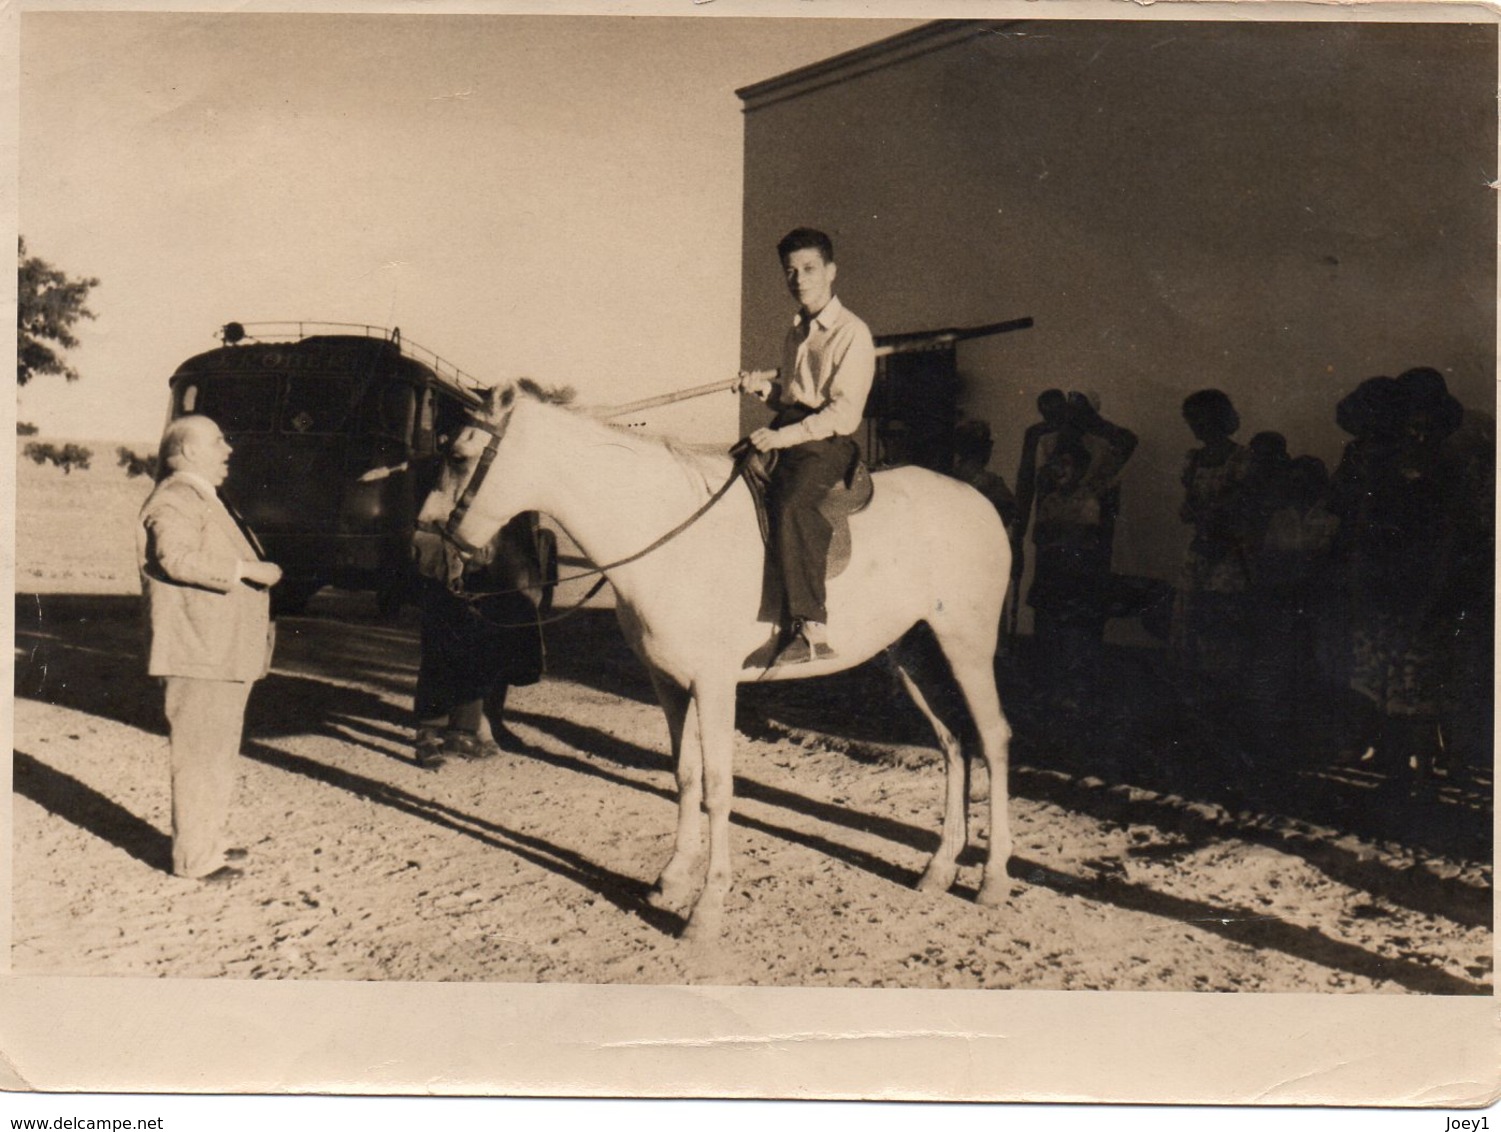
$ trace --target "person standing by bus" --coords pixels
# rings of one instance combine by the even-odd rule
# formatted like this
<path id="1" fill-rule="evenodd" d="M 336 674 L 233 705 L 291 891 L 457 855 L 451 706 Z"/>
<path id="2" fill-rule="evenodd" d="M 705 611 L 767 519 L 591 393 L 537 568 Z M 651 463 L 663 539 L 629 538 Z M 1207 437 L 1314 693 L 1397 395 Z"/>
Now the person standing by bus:
<path id="1" fill-rule="evenodd" d="M 148 674 L 163 679 L 169 731 L 172 799 L 172 869 L 175 875 L 214 884 L 236 881 L 244 873 L 231 862 L 245 859 L 245 849 L 228 847 L 226 828 L 236 780 L 245 709 L 252 685 L 267 673 L 274 641 L 268 589 L 281 579 L 280 567 L 263 559 L 257 538 L 218 496 L 232 450 L 217 424 L 206 416 L 189 415 L 169 423 L 160 445 L 159 481 L 140 511 L 137 529 L 137 555 L 144 599 Z"/>
<path id="2" fill-rule="evenodd" d="M 833 657 L 827 638 L 826 571 L 832 527 L 819 508 L 831 489 L 851 473 L 860 453 L 852 435 L 858 430 L 875 375 L 875 347 L 868 327 L 833 295 L 837 269 L 831 237 L 813 228 L 796 228 L 776 246 L 788 289 L 799 310 L 784 342 L 782 366 L 775 380 L 759 373 L 742 372 L 735 388 L 768 403 L 777 413 L 770 425 L 753 431 L 747 440 L 760 453 L 777 453 L 769 489 L 776 561 L 784 584 L 786 621 L 777 666 Z"/>
<path id="3" fill-rule="evenodd" d="M 447 542 L 442 545 L 443 577 L 422 576 L 420 583 L 420 662 L 414 697 L 416 728 L 414 759 L 422 769 L 436 770 L 453 758 L 472 760 L 488 758 L 521 746 L 504 723 L 503 712 L 510 687 L 537 684 L 542 674 L 543 651 L 538 609 L 544 575 L 539 552 L 539 515 L 528 511 L 513 518 L 480 553 L 463 560 Z M 480 735 L 481 720 L 489 724 L 490 740 Z"/>

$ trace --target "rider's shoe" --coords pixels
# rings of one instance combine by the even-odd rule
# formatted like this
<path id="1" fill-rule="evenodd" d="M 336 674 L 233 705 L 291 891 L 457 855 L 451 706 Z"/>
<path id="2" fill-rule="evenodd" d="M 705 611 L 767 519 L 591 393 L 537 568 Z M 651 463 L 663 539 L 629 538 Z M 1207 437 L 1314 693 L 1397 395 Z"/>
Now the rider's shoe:
<path id="1" fill-rule="evenodd" d="M 792 665 L 833 658 L 836 654 L 827 642 L 826 626 L 822 623 L 800 619 L 794 622 L 786 643 L 776 657 L 774 667 Z"/>

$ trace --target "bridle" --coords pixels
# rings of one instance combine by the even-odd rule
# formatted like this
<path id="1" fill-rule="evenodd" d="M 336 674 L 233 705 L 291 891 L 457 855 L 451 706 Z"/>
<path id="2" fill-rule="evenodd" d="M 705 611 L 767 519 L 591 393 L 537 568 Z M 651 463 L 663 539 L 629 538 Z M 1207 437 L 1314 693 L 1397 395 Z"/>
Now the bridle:
<path id="1" fill-rule="evenodd" d="M 417 522 L 416 530 L 436 535 L 454 546 L 462 558 L 467 560 L 483 550 L 482 546 L 468 541 L 457 534 L 496 457 L 505 428 L 505 422 L 499 425 L 471 415 L 466 422 L 467 426 L 488 433 L 489 439 L 465 488 L 442 526 L 430 521 Z"/>

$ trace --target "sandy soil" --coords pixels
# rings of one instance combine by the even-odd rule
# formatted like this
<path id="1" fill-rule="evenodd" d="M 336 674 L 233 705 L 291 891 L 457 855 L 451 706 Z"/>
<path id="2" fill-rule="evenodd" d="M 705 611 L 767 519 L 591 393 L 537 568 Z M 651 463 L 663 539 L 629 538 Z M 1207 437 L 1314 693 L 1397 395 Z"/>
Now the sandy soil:
<path id="1" fill-rule="evenodd" d="M 1148 660 L 1119 658 L 1120 714 L 1057 727 L 1037 710 L 1022 657 L 1002 662 L 1002 685 L 1015 728 L 1012 813 L 1018 843 L 1008 901 L 994 910 L 976 907 L 977 834 L 952 894 L 923 897 L 912 887 L 936 841 L 943 783 L 935 749 L 879 664 L 831 680 L 747 689 L 737 719 L 736 882 L 718 955 L 695 955 L 676 938 L 682 920 L 648 905 L 645 892 L 670 852 L 674 806 L 664 722 L 609 613 L 589 611 L 550 634 L 548 678 L 511 698 L 524 751 L 426 773 L 410 762 L 407 708 L 417 660 L 414 616 L 379 621 L 370 595 L 320 594 L 306 616 L 284 619 L 275 670 L 253 695 L 233 829 L 251 854 L 247 878 L 230 888 L 206 887 L 168 875 L 169 798 L 159 689 L 142 676 L 128 530 L 144 485 L 107 472 L 71 476 L 21 468 L 16 649 L 13 968 L 19 972 L 132 976 L 759 984 L 763 985 L 1491 993 L 1490 769 L 1473 768 L 1429 799 L 1386 796 L 1375 776 L 1307 752 L 1276 766 L 1247 767 L 1231 757 L 1218 729 L 1168 714 L 1129 690 L 1152 678 Z"/>

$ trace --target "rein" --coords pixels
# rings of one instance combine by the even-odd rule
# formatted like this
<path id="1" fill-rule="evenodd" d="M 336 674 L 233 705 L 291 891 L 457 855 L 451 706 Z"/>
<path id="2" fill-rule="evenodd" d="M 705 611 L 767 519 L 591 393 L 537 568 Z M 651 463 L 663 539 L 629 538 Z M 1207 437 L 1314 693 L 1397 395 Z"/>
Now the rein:
<path id="1" fill-rule="evenodd" d="M 524 593 L 539 589 L 536 585 L 478 592 L 457 590 L 451 582 L 448 588 L 453 595 L 469 603 L 474 615 L 492 625 L 502 628 L 523 628 L 558 623 L 576 614 L 601 590 L 608 580 L 607 572 L 642 559 L 685 532 L 726 496 L 739 478 L 745 475 L 757 453 L 747 444 L 741 441 L 732 451 L 735 461 L 730 474 L 702 505 L 676 526 L 640 550 L 609 563 L 557 579 L 554 585 L 598 576 L 598 580 L 574 606 L 558 615 L 545 618 L 540 616 L 522 623 L 500 623 L 484 617 L 474 605 L 485 598 Z M 457 531 L 474 499 L 484 478 L 496 456 L 503 431 L 488 422 L 471 418 L 469 424 L 490 434 L 490 439 L 479 459 L 474 472 L 445 524 L 441 527 L 434 523 L 418 523 L 418 529 L 435 534 L 454 545 L 463 557 L 471 557 L 484 549 L 458 536 Z"/>

